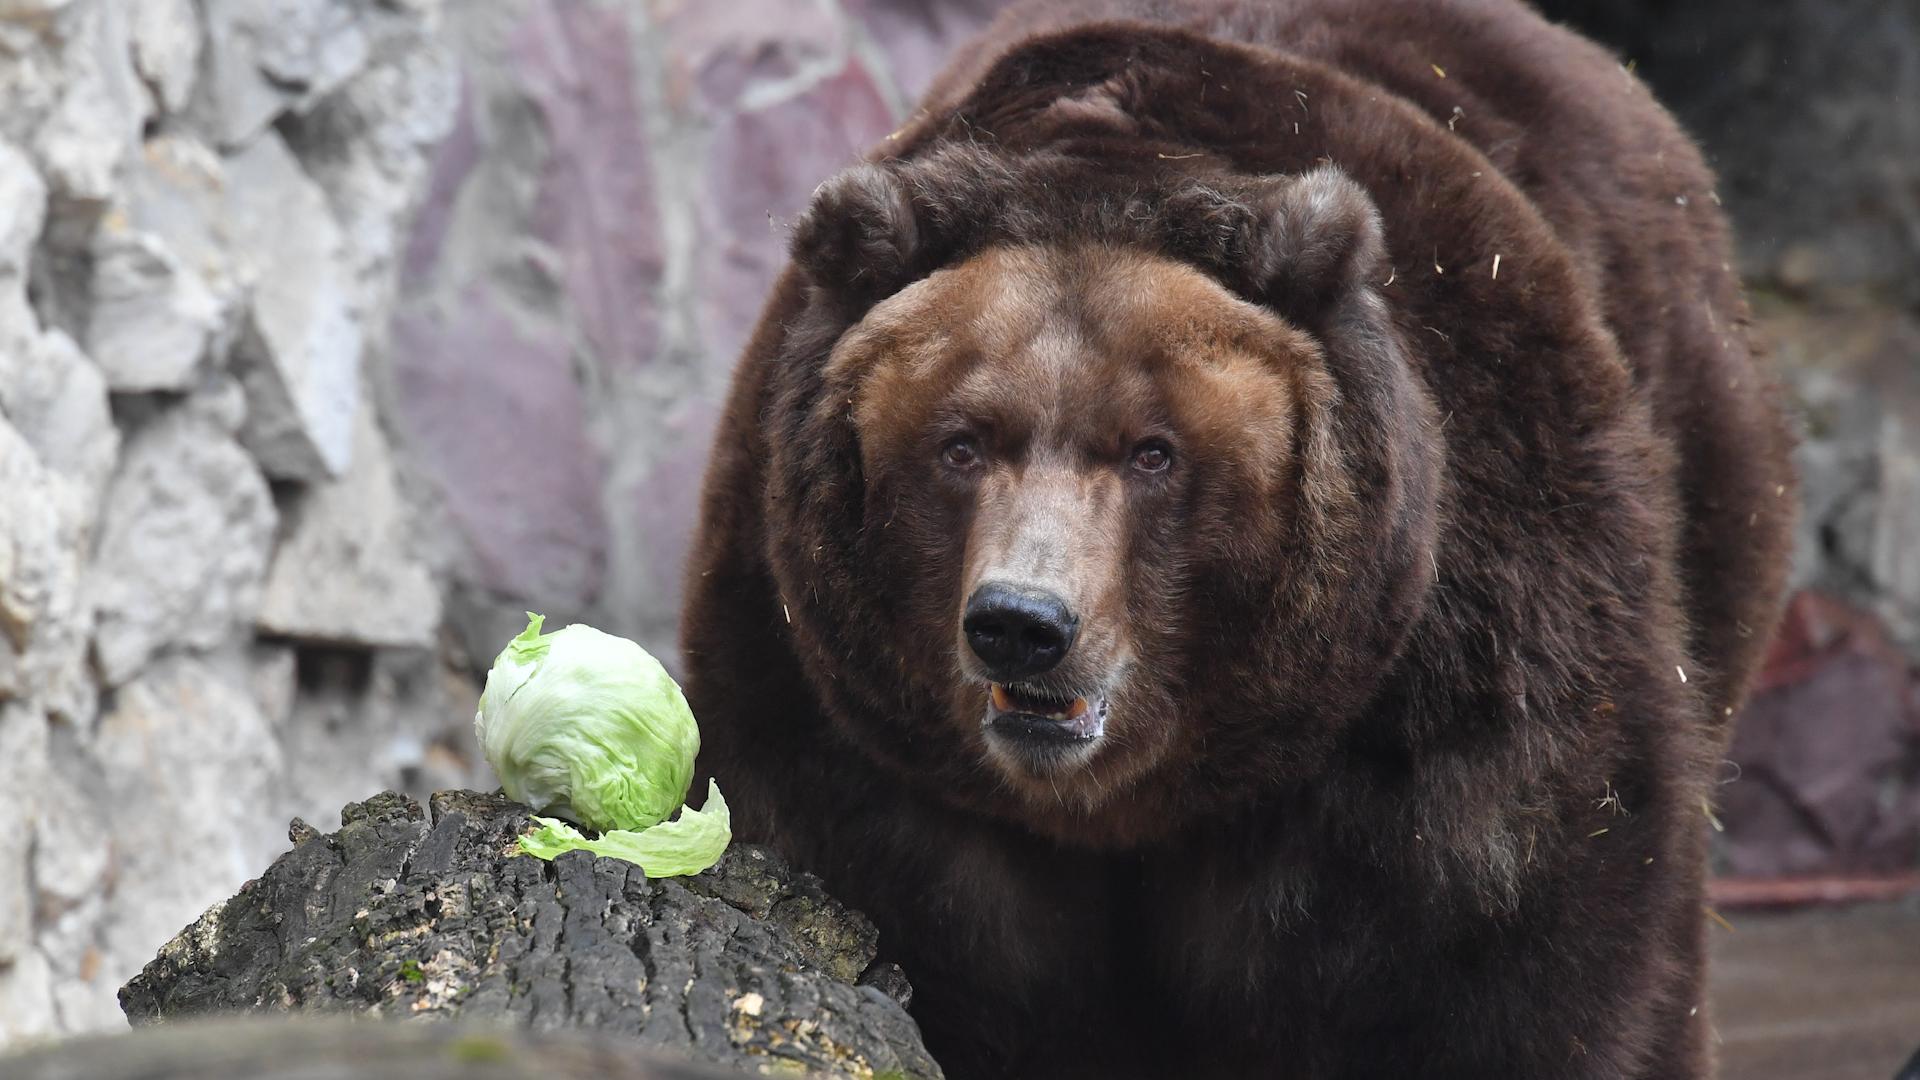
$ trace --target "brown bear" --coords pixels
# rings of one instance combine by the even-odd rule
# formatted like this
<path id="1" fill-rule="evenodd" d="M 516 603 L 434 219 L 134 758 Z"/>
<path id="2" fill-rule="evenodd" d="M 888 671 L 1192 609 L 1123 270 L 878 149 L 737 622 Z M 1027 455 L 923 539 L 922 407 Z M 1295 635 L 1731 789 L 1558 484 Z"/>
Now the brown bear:
<path id="1" fill-rule="evenodd" d="M 872 916 L 917 988 L 913 1011 L 951 1077 L 1702 1078 L 1712 1071 L 1703 975 L 1705 823 L 1729 723 L 1777 613 L 1793 506 L 1788 431 L 1751 345 L 1712 176 L 1678 126 L 1611 56 L 1512 0 L 1035 0 L 1014 5 L 954 60 L 906 128 L 818 191 L 736 376 L 708 477 L 682 635 L 690 698 L 743 838 L 771 843 Z"/>

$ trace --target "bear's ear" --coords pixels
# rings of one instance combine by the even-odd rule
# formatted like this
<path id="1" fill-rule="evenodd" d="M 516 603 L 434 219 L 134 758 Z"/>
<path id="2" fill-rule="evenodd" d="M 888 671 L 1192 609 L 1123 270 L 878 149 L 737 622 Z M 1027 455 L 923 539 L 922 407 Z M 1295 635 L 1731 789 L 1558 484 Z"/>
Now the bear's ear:
<path id="1" fill-rule="evenodd" d="M 1285 315 L 1315 327 L 1345 298 L 1383 278 L 1386 252 L 1379 211 L 1367 191 L 1336 167 L 1327 165 L 1297 176 L 1274 178 L 1252 197 L 1254 218 L 1244 253 L 1244 279 L 1257 298 Z"/>
<path id="2" fill-rule="evenodd" d="M 1138 134 L 1141 124 L 1134 111 L 1140 92 L 1138 77 L 1128 73 L 1123 73 L 1063 95 L 1044 110 L 1040 119 L 1062 125 L 1076 125 L 1117 135 Z"/>
<path id="3" fill-rule="evenodd" d="M 910 282 L 920 245 L 919 226 L 909 193 L 901 179 L 884 167 L 865 163 L 849 168 L 821 184 L 792 232 L 791 253 L 793 260 L 820 292 L 838 299 L 847 307 L 849 316 L 857 319 L 869 308 Z"/>

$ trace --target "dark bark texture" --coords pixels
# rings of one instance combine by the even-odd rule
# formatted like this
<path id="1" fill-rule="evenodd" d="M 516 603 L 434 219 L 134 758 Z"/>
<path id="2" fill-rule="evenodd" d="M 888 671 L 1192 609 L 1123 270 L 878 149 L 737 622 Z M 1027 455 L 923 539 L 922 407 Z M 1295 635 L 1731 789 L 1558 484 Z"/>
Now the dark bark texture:
<path id="1" fill-rule="evenodd" d="M 898 968 L 876 960 L 877 934 L 869 920 L 826 896 L 815 877 L 795 872 L 763 849 L 737 844 L 716 867 L 695 877 L 651 881 L 633 864 L 572 852 L 550 863 L 517 853 L 516 837 L 528 825 L 527 809 L 500 796 L 456 791 L 436 794 L 427 808 L 392 792 L 346 807 L 338 833 L 322 835 L 296 821 L 293 848 L 257 880 L 189 926 L 121 991 L 122 1008 L 136 1025 L 209 1013 L 290 1010 L 506 1023 L 538 1032 L 580 1027 L 631 1037 L 648 1048 L 696 1061 L 753 1069 L 766 1064 L 839 1076 L 940 1076 L 903 1004 L 909 990 Z"/>

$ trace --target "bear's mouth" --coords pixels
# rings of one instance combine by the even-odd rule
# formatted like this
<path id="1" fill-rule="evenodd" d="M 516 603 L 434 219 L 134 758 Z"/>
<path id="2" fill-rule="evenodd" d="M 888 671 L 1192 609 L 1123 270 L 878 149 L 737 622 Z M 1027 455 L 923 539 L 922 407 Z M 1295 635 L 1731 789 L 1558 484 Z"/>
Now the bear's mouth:
<path id="1" fill-rule="evenodd" d="M 990 683 L 985 726 L 991 734 L 1023 743 L 1049 743 L 1082 744 L 1097 738 L 1105 731 L 1106 705 L 1103 697 L 1072 696 L 1032 686 Z"/>

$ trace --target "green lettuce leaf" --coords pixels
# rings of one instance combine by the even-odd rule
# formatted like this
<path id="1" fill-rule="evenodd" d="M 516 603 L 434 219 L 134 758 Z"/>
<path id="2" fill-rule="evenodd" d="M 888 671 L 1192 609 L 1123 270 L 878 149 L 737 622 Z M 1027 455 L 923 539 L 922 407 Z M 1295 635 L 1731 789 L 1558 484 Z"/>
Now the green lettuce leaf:
<path id="1" fill-rule="evenodd" d="M 602 833 L 598 839 L 589 839 L 567 823 L 553 818 L 534 817 L 540 828 L 519 838 L 519 846 L 527 853 L 549 861 L 565 851 L 586 850 L 602 857 L 622 859 L 640 865 L 650 879 L 697 874 L 717 863 L 731 839 L 730 812 L 715 782 L 710 780 L 706 803 L 700 811 L 684 805 L 677 818 L 639 830 L 613 830 Z"/>

